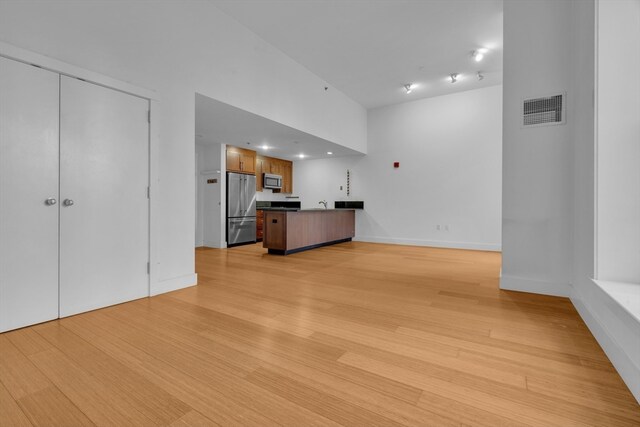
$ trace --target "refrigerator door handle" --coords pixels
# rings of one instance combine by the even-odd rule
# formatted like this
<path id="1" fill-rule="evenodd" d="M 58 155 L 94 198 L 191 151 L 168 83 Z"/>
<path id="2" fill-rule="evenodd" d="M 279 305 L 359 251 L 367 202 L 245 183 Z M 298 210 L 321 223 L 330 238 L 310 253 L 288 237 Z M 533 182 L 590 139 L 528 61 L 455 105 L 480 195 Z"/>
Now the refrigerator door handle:
<path id="1" fill-rule="evenodd" d="M 243 212 L 245 215 L 247 211 L 247 187 L 246 189 L 247 180 L 246 176 L 243 175 L 242 180 L 242 198 L 241 196 Z"/>
<path id="2" fill-rule="evenodd" d="M 239 178 L 240 183 L 239 188 L 239 195 L 240 213 L 242 214 L 244 211 L 244 206 L 243 187 L 243 178 L 241 175 Z"/>

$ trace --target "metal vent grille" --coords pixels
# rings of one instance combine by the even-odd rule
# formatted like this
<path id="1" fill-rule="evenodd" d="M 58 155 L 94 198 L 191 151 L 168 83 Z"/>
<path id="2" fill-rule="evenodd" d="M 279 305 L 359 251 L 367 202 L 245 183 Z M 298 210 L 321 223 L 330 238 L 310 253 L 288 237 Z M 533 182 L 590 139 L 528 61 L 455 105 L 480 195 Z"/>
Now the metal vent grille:
<path id="1" fill-rule="evenodd" d="M 564 123 L 564 94 L 540 98 L 523 100 L 523 126 L 527 126 L 549 124 L 557 124 Z"/>

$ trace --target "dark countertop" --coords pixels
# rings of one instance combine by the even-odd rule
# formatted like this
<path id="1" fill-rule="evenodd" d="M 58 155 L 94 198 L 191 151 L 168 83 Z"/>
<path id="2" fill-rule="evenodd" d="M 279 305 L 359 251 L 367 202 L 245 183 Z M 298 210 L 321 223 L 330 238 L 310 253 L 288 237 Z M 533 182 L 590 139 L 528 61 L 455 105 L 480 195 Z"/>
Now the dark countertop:
<path id="1" fill-rule="evenodd" d="M 330 211 L 339 211 L 356 210 L 352 208 L 337 208 L 339 209 L 332 208 L 328 209 L 320 208 L 305 209 L 295 208 L 283 208 L 271 207 L 269 208 L 257 208 L 258 210 L 275 211 L 286 211 L 307 212 Z"/>

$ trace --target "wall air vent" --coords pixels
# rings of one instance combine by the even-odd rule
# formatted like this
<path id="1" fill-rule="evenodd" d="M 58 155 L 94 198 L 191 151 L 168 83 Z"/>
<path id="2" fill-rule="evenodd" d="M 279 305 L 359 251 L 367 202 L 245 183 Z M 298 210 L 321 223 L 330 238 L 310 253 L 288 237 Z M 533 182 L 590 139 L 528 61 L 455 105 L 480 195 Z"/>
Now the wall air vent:
<path id="1" fill-rule="evenodd" d="M 523 118 L 522 125 L 523 127 L 547 125 L 560 124 L 565 124 L 565 93 L 551 96 L 532 99 L 525 99 L 523 102 Z"/>

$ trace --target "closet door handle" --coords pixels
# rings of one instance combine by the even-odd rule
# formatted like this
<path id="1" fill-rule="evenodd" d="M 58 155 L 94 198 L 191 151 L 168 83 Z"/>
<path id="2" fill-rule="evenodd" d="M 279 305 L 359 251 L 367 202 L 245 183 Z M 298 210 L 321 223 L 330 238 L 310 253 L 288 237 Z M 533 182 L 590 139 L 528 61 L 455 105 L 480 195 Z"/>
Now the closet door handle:
<path id="1" fill-rule="evenodd" d="M 54 198 L 49 198 L 45 200 L 45 203 L 47 206 L 51 206 L 56 204 L 57 202 L 58 201 Z"/>
<path id="2" fill-rule="evenodd" d="M 63 201 L 63 205 L 67 207 L 73 206 L 74 205 L 74 201 L 71 199 L 66 199 Z"/>

